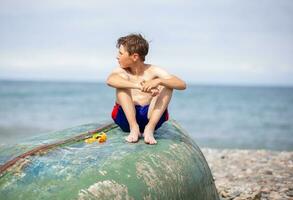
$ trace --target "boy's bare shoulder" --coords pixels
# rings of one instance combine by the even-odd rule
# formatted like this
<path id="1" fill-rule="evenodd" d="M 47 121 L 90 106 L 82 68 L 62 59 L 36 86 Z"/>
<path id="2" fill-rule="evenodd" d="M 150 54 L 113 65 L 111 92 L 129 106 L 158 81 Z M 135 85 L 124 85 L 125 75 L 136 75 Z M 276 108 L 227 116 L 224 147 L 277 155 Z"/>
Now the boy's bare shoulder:
<path id="1" fill-rule="evenodd" d="M 155 70 L 159 68 L 162 68 L 160 67 L 155 65 L 149 64 L 148 65 L 148 69 L 151 70 Z"/>
<path id="2" fill-rule="evenodd" d="M 170 78 L 173 76 L 170 74 L 164 69 L 158 66 L 152 65 L 151 66 L 150 64 L 149 69 L 151 72 L 153 74 L 157 77 L 162 78 L 167 78 L 165 79 Z"/>

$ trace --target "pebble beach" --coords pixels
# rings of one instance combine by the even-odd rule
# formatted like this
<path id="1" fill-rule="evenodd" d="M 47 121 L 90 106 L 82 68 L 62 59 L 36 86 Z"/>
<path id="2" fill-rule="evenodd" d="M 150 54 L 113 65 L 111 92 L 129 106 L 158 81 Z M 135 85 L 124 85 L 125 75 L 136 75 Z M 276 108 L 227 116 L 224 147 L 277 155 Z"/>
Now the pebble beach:
<path id="1" fill-rule="evenodd" d="M 202 148 L 202 151 L 206 158 L 212 172 L 219 195 L 222 200 L 289 200 L 293 200 L 293 151 L 282 151 L 256 150 L 219 149 Z"/>

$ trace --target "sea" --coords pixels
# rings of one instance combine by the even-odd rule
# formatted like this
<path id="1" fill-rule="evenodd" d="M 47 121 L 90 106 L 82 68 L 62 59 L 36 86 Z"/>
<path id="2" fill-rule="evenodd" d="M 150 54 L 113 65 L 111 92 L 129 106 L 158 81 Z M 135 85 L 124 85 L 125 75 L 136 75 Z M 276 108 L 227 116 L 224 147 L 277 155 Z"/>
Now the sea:
<path id="1" fill-rule="evenodd" d="M 188 84 L 185 91 L 174 91 L 169 107 L 170 118 L 174 119 L 184 128 L 200 147 L 227 149 L 263 149 L 283 151 L 293 151 L 293 87 L 261 86 L 240 86 L 196 85 Z M 115 90 L 100 82 L 80 82 L 24 81 L 0 80 L 0 144 L 13 144 L 28 138 L 45 133 L 69 128 L 84 124 L 95 123 L 103 123 L 111 121 L 111 113 L 115 100 Z"/>

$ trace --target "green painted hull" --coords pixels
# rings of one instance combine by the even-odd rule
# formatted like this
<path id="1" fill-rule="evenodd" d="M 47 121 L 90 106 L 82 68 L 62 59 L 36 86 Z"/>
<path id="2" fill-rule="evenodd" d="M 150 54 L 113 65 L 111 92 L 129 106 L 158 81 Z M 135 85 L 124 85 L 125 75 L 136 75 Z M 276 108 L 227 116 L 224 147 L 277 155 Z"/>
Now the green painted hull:
<path id="1" fill-rule="evenodd" d="M 210 170 L 204 157 L 199 148 L 187 134 L 179 127 L 177 123 L 171 120 L 163 125 L 156 133 L 157 145 L 145 145 L 142 139 L 136 144 L 125 143 L 124 138 L 127 134 L 122 132 L 117 126 L 111 125 L 107 129 L 108 140 L 101 144 L 95 143 L 87 144 L 82 140 L 89 135 L 84 133 L 80 138 L 80 131 L 86 131 L 97 128 L 98 124 L 90 124 L 50 134 L 35 138 L 19 146 L 9 147 L 0 147 L 0 161 L 2 170 L 0 180 L 0 199 L 125 199 L 182 199 L 215 200 L 219 199 Z M 66 139 L 66 142 L 44 148 L 24 156 L 20 156 L 12 162 L 10 166 L 6 165 L 8 157 L 13 153 L 20 155 L 25 151 L 33 149 L 40 145 L 40 140 L 45 141 L 49 144 L 58 142 L 53 138 Z M 74 140 L 70 140 L 70 134 L 79 138 Z"/>

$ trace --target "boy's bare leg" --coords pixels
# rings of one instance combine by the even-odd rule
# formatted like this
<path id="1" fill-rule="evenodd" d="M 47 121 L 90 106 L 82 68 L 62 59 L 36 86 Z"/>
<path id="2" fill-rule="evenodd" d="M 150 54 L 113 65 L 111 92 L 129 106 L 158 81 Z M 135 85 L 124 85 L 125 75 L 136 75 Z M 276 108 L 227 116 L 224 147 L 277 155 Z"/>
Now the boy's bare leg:
<path id="1" fill-rule="evenodd" d="M 141 134 L 140 133 L 139 127 L 137 123 L 135 115 L 136 115 L 136 113 L 133 101 L 132 102 L 132 97 L 129 89 L 116 89 L 116 91 L 117 103 L 121 105 L 124 112 L 128 121 L 130 129 L 130 134 L 124 139 L 129 142 L 137 142 Z"/>
<path id="2" fill-rule="evenodd" d="M 145 128 L 144 133 L 144 137 L 145 143 L 150 144 L 156 144 L 157 142 L 153 136 L 155 128 L 162 115 L 166 109 L 171 99 L 173 90 L 169 88 L 161 86 L 159 95 L 153 98 L 151 102 L 149 107 L 148 114 L 149 121 Z"/>

